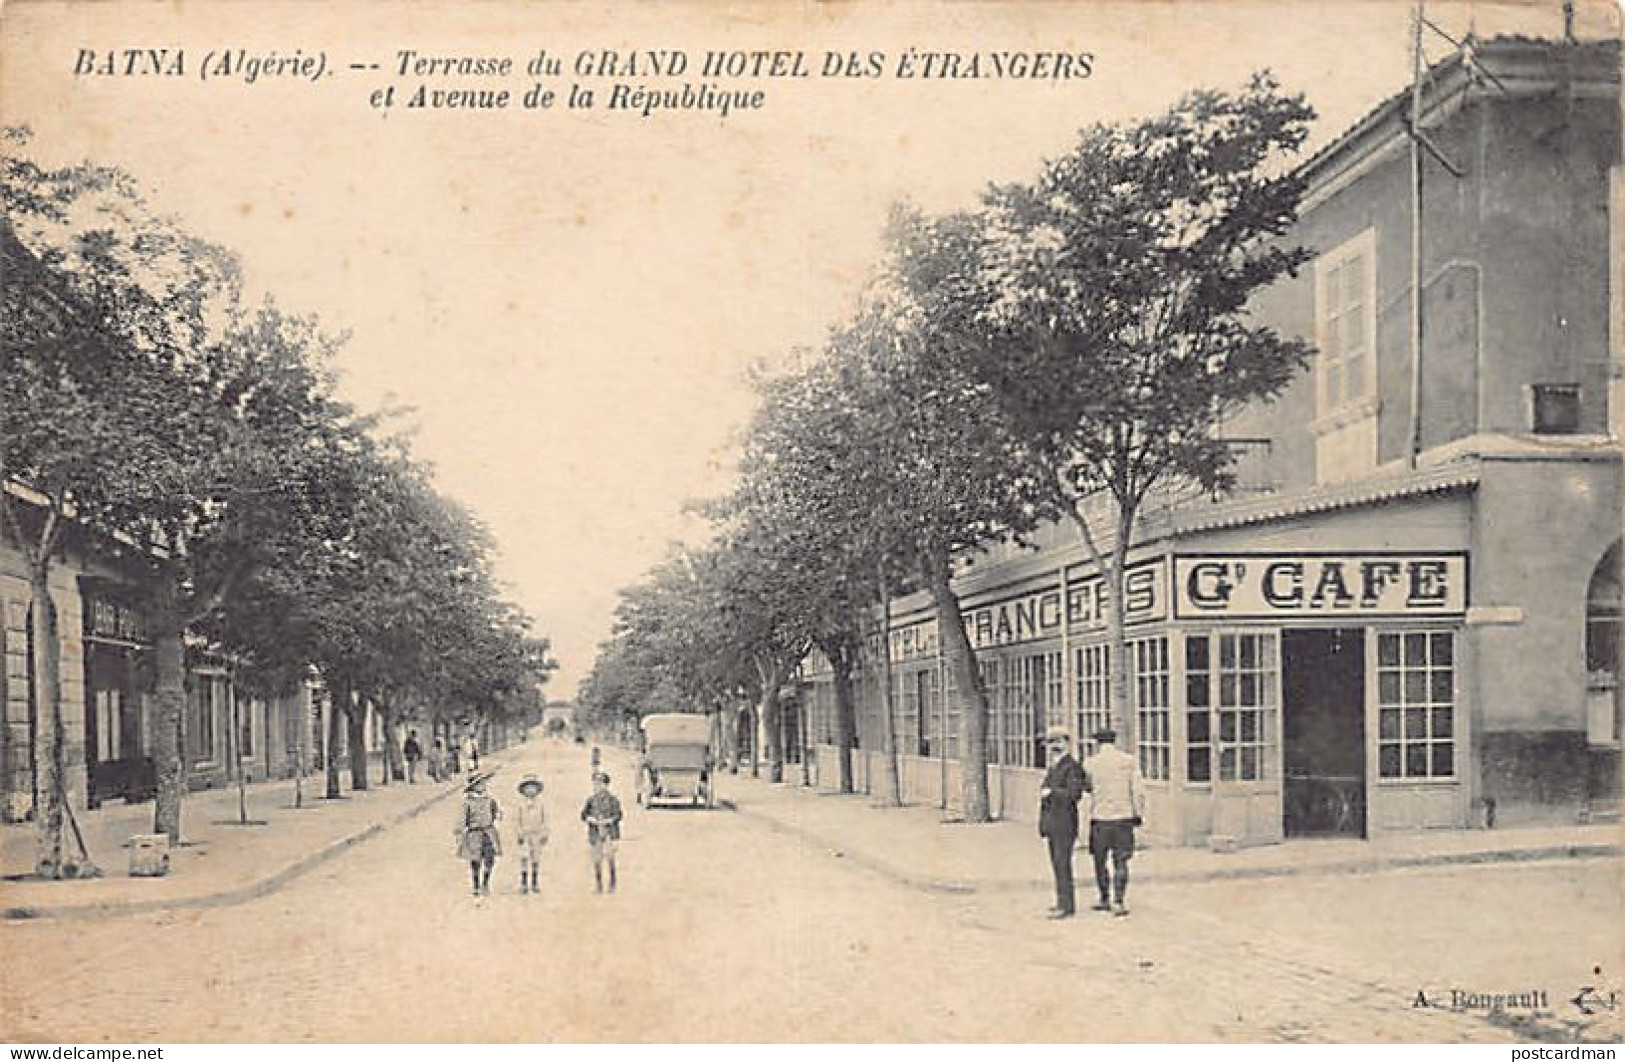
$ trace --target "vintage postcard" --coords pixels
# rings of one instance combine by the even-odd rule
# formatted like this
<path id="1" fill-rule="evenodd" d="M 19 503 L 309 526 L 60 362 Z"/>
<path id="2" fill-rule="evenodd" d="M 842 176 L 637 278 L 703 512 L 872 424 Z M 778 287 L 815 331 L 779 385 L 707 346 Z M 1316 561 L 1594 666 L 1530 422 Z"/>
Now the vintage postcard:
<path id="1" fill-rule="evenodd" d="M 0 1041 L 37 1047 L 196 1044 L 1033 1042 L 1609 1044 L 1625 1032 L 1621 779 L 1625 206 L 1620 8 L 1604 0 L 759 0 L 540 2 L 10 0 L 0 10 L 0 500 Z"/>

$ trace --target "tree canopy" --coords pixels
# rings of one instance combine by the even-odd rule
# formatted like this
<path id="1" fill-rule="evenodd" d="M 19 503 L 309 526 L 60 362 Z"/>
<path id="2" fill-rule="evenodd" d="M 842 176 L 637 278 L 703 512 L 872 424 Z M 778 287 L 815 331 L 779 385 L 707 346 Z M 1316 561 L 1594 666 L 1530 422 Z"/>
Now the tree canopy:
<path id="1" fill-rule="evenodd" d="M 637 700 L 669 679 L 754 647 L 817 645 L 835 670 L 845 786 L 849 785 L 847 714 L 853 668 L 878 671 L 889 690 L 887 652 L 859 654 L 855 646 L 884 646 L 892 595 L 929 590 L 960 719 L 964 813 L 973 821 L 987 816 L 985 748 L 987 696 L 960 617 L 955 577 L 965 561 L 998 539 L 1022 538 L 1048 522 L 1069 519 L 1078 526 L 1107 589 L 1113 711 L 1127 718 L 1121 578 L 1139 509 L 1151 493 L 1193 483 L 1210 492 L 1227 487 L 1233 458 L 1223 426 L 1241 407 L 1271 399 L 1303 368 L 1310 350 L 1249 317 L 1252 297 L 1305 262 L 1305 251 L 1286 242 L 1303 186 L 1289 162 L 1304 141 L 1312 111 L 1263 73 L 1237 91 L 1195 91 L 1158 116 L 1082 129 L 1071 151 L 1045 163 L 1030 180 L 990 186 L 975 207 L 934 217 L 904 205 L 892 211 L 883 256 L 851 314 L 833 326 L 821 350 L 796 353 L 785 370 L 758 379 L 759 407 L 743 438 L 739 487 L 713 506 L 717 579 L 689 583 L 662 569 L 625 595 L 631 612 L 653 594 L 664 617 L 685 616 L 703 593 L 714 638 L 657 638 L 647 626 L 626 622 L 605 647 L 595 674 Z"/>
<path id="2" fill-rule="evenodd" d="M 316 670 L 330 683 L 362 692 L 387 718 L 498 715 L 532 702 L 554 665 L 525 613 L 504 599 L 490 566 L 494 543 L 473 518 L 434 487 L 431 473 L 400 439 L 380 437 L 379 423 L 337 399 L 327 366 L 346 341 L 311 316 L 244 301 L 235 257 L 151 209 L 131 175 L 91 163 L 52 168 L 30 158 L 26 130 L 7 130 L 0 165 L 0 251 L 7 275 L 0 307 L 0 500 L 6 534 L 30 564 L 41 681 L 42 866 L 61 857 L 59 778 L 63 770 L 58 636 L 46 586 L 57 545 L 70 526 L 138 587 L 155 640 L 154 754 L 160 781 L 154 828 L 178 838 L 185 777 L 179 746 L 186 639 L 201 635 L 235 662 L 243 681 L 277 693 Z"/>

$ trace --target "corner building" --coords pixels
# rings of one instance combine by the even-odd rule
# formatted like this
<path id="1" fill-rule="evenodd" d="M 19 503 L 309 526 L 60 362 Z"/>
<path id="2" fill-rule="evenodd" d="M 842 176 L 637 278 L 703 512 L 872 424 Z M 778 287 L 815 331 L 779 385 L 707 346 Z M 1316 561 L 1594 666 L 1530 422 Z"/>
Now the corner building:
<path id="1" fill-rule="evenodd" d="M 1237 487 L 1222 498 L 1168 494 L 1147 504 L 1131 547 L 1128 577 L 1130 719 L 1113 720 L 1124 748 L 1135 750 L 1151 791 L 1146 833 L 1160 844 L 1266 843 L 1299 836 L 1370 836 L 1382 831 L 1590 821 L 1618 815 L 1620 791 L 1622 303 L 1620 45 L 1494 38 L 1433 67 L 1423 94 L 1423 127 L 1445 161 L 1425 155 L 1420 214 L 1421 365 L 1410 344 L 1413 218 L 1407 86 L 1304 163 L 1308 189 L 1291 240 L 1314 251 L 1310 265 L 1255 299 L 1256 317 L 1315 345 L 1313 365 L 1272 403 L 1245 411 L 1224 428 L 1236 454 Z M 1106 682 L 1102 584 L 1070 524 L 1043 530 L 1036 551 L 999 548 L 969 559 L 958 579 L 966 625 L 990 694 L 990 787 L 995 813 L 1019 820 L 1036 816 L 1044 726 L 1063 722 L 1085 737 L 1105 721 Z M 896 603 L 890 649 L 905 795 L 913 802 L 958 804 L 958 712 L 926 598 L 918 594 Z M 803 674 L 822 786 L 837 785 L 828 669 L 813 661 Z M 879 782 L 880 695 L 870 667 L 860 684 L 858 782 Z"/>

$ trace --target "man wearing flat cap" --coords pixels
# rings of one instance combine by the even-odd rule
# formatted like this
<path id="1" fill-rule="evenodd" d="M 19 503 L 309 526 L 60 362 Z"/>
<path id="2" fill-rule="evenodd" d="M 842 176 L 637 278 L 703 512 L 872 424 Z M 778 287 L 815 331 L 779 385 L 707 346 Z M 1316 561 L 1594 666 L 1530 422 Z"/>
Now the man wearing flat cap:
<path id="1" fill-rule="evenodd" d="M 1050 917 L 1056 919 L 1071 917 L 1075 912 L 1075 894 L 1073 872 L 1073 854 L 1079 830 L 1078 804 L 1086 790 L 1086 774 L 1071 752 L 1071 735 L 1064 727 L 1051 727 L 1046 733 L 1046 747 L 1050 763 L 1040 788 L 1039 833 L 1047 840 L 1056 889 L 1056 905 L 1050 909 Z"/>
<path id="2" fill-rule="evenodd" d="M 1144 785 L 1136 760 L 1132 755 L 1117 748 L 1115 731 L 1104 729 L 1093 734 L 1098 749 L 1083 765 L 1091 796 L 1089 847 L 1095 872 L 1098 894 L 1094 910 L 1109 911 L 1118 916 L 1127 916 L 1126 893 L 1129 877 L 1128 864 L 1134 850 L 1134 831 L 1143 821 L 1145 797 Z"/>

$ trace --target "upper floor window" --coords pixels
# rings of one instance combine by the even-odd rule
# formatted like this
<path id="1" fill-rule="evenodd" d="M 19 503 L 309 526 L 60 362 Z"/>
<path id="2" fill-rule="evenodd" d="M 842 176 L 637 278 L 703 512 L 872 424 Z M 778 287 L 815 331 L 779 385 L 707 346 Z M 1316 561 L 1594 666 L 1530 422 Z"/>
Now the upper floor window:
<path id="1" fill-rule="evenodd" d="M 1317 410 L 1324 417 L 1371 402 L 1376 396 L 1375 336 L 1375 251 L 1374 230 L 1369 229 L 1318 258 L 1315 265 Z"/>
<path id="2" fill-rule="evenodd" d="M 1542 434 L 1572 434 L 1580 431 L 1581 407 L 1581 393 L 1578 385 L 1568 384 L 1535 384 L 1531 390 L 1531 418 L 1533 431 Z"/>

